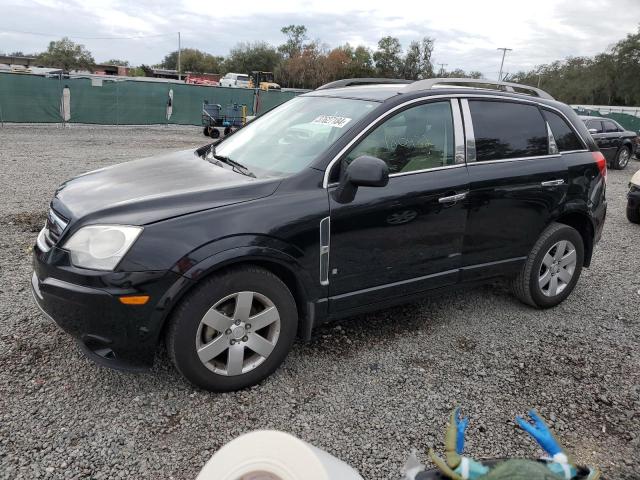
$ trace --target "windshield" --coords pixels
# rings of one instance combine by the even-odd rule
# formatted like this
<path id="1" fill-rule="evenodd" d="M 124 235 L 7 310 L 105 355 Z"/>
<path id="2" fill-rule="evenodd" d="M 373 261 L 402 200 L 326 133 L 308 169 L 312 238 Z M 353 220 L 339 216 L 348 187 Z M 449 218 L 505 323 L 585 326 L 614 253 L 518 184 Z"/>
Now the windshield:
<path id="1" fill-rule="evenodd" d="M 324 151 L 351 128 L 357 121 L 379 104 L 375 102 L 326 97 L 297 97 L 258 118 L 219 144 L 214 151 L 216 155 L 228 158 L 243 165 L 259 177 L 270 176 L 285 176 L 296 173 L 308 166 Z"/>

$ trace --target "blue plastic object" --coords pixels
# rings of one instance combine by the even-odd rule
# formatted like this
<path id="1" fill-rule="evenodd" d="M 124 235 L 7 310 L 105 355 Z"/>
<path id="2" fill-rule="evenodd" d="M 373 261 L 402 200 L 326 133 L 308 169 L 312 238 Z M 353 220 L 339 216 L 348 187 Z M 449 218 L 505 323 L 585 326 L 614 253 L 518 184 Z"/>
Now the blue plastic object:
<path id="1" fill-rule="evenodd" d="M 529 415 L 534 423 L 532 424 L 518 415 L 516 421 L 520 427 L 532 436 L 544 451 L 552 457 L 558 453 L 562 453 L 562 449 L 542 418 L 538 415 L 536 411 L 532 409 L 529 411 Z"/>
<path id="2" fill-rule="evenodd" d="M 456 423 L 457 438 L 456 436 L 456 450 L 458 454 L 462 454 L 464 450 L 464 439 L 465 432 L 469 422 L 469 417 L 460 418 L 460 407 L 456 407 L 454 414 L 454 418 Z"/>

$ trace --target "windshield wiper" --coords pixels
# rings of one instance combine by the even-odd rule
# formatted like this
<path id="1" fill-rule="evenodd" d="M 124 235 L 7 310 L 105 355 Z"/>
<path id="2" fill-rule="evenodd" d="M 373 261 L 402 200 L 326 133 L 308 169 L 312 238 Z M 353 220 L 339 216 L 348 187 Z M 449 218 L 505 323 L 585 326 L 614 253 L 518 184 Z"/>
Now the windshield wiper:
<path id="1" fill-rule="evenodd" d="M 225 156 L 215 154 L 215 150 L 212 156 L 217 160 L 221 162 L 225 163 L 231 166 L 233 170 L 237 172 L 256 179 L 256 175 L 252 172 L 244 165 Z"/>

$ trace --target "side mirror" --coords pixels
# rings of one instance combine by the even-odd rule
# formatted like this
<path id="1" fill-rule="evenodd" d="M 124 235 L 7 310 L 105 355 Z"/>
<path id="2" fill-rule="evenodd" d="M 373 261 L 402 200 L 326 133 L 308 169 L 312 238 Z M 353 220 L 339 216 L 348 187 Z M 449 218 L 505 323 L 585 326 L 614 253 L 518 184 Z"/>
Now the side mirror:
<path id="1" fill-rule="evenodd" d="M 334 197 L 337 202 L 342 203 L 352 202 L 355 197 L 358 187 L 383 187 L 387 185 L 389 180 L 389 172 L 387 164 L 382 160 L 378 158 L 370 156 L 360 156 L 350 163 L 341 175 L 340 183 L 334 192 Z"/>
<path id="2" fill-rule="evenodd" d="M 594 128 L 589 128 L 588 130 L 590 134 L 597 134 L 598 132 L 598 130 Z"/>

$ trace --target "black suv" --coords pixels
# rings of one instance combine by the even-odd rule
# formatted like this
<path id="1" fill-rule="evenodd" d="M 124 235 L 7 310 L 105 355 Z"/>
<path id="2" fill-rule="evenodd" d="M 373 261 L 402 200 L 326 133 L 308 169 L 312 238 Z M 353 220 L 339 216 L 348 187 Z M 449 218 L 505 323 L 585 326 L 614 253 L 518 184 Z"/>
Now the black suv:
<path id="1" fill-rule="evenodd" d="M 588 266 L 605 221 L 606 161 L 575 112 L 540 90 L 513 84 L 449 79 L 406 82 L 367 79 L 334 82 L 283 104 L 214 145 L 126 163 L 84 174 L 63 184 L 55 193 L 47 221 L 34 247 L 33 293 L 45 313 L 78 340 L 84 352 L 99 363 L 122 368 L 150 367 L 159 342 L 164 340 L 176 368 L 193 383 L 208 390 L 225 391 L 253 385 L 273 372 L 285 358 L 297 334 L 308 340 L 313 328 L 328 321 L 499 277 L 510 278 L 516 297 L 535 308 L 555 307 L 571 293 L 584 267 Z"/>
<path id="2" fill-rule="evenodd" d="M 608 162 L 609 166 L 614 169 L 622 169 L 626 168 L 631 157 L 636 154 L 639 146 L 639 138 L 636 132 L 626 130 L 614 120 L 600 117 L 580 116 L 582 120 Z"/>

